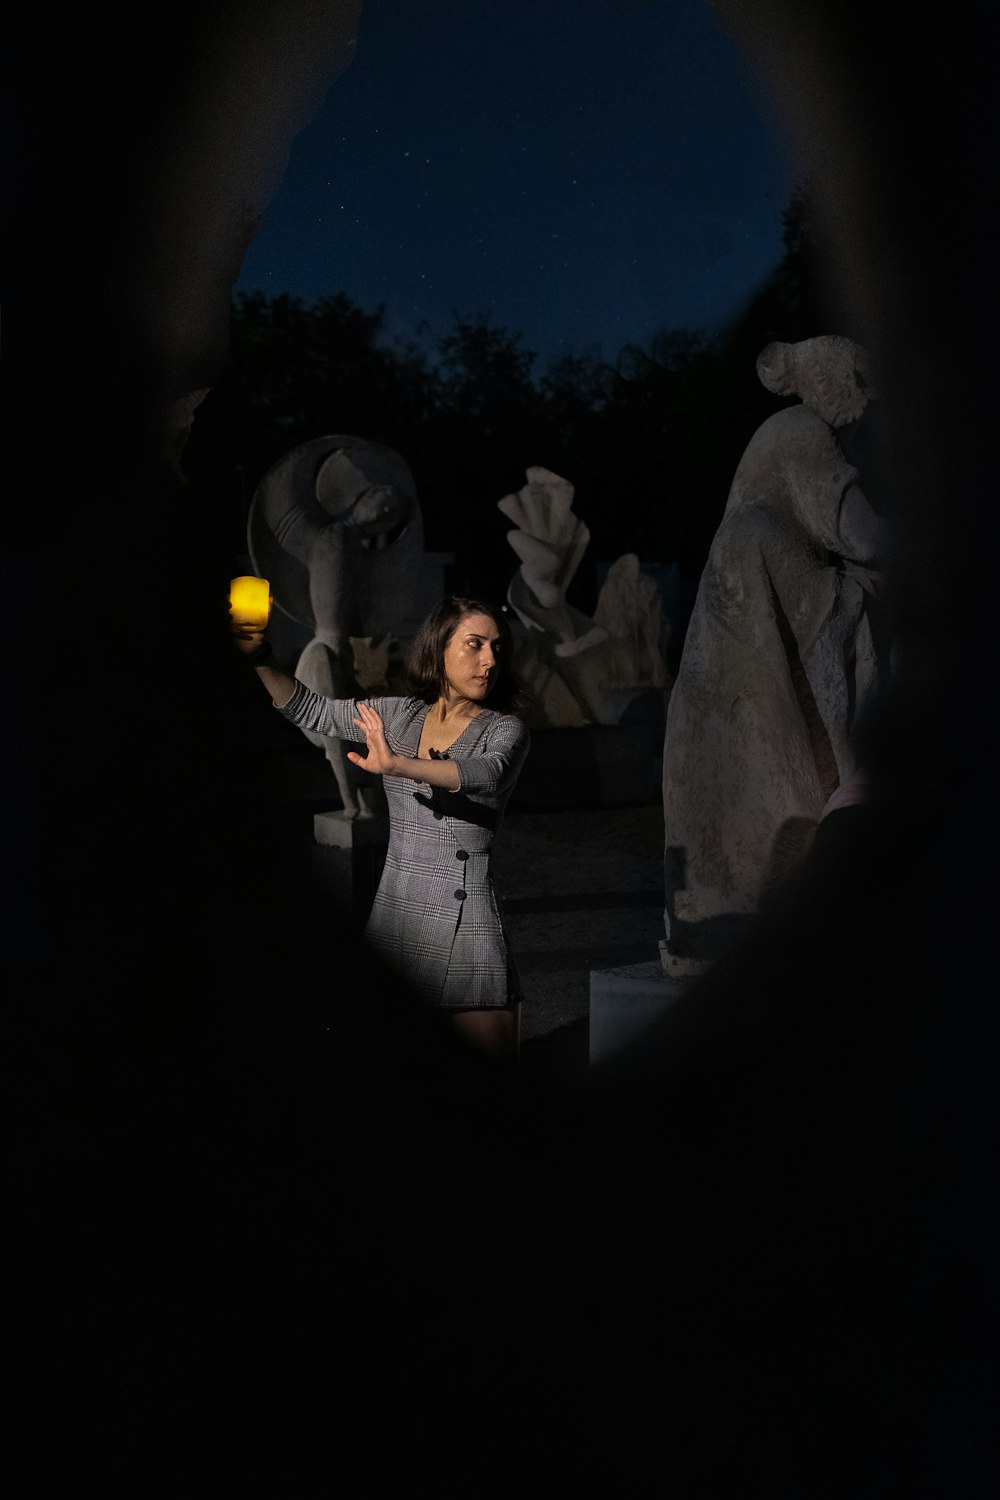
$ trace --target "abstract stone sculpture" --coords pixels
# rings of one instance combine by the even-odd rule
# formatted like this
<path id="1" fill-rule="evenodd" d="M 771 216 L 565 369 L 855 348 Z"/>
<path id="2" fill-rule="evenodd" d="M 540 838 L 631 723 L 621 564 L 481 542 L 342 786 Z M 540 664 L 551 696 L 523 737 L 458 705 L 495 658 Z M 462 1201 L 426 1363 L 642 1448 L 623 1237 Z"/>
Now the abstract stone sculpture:
<path id="1" fill-rule="evenodd" d="M 666 940 L 661 949 L 664 970 L 673 976 L 697 972 L 714 960 L 758 906 L 764 893 L 793 869 L 807 848 L 827 799 L 855 769 L 854 731 L 859 713 L 879 678 L 882 654 L 876 572 L 883 527 L 862 491 L 859 470 L 848 462 L 837 434 L 859 421 L 873 392 L 865 350 L 846 338 L 825 335 L 794 344 L 772 343 L 757 358 L 761 383 L 780 396 L 798 395 L 800 402 L 769 417 L 754 434 L 740 462 L 700 583 L 667 713 L 663 763 Z"/>
<path id="2" fill-rule="evenodd" d="M 606 639 L 606 632 L 566 602 L 565 594 L 590 540 L 589 528 L 572 512 L 573 484 L 544 467 L 534 466 L 526 470 L 527 485 L 497 502 L 498 508 L 516 526 L 506 536 L 522 563 L 509 586 L 507 598 L 527 633 L 518 643 L 516 666 L 531 694 L 537 721 L 555 727 L 577 727 L 593 720 L 573 660 Z"/>
<path id="3" fill-rule="evenodd" d="M 669 642 L 669 622 L 665 616 L 661 596 L 654 580 L 642 573 L 640 559 L 636 553 L 625 553 L 610 566 L 597 600 L 594 613 L 595 622 L 607 632 L 608 640 L 602 651 L 604 662 L 603 685 L 606 693 L 617 691 L 630 694 L 636 689 L 665 688 L 668 681 L 666 655 Z"/>
<path id="4" fill-rule="evenodd" d="M 616 724 L 635 696 L 666 683 L 665 643 L 666 629 L 656 585 L 641 574 L 639 558 L 627 553 L 610 568 L 592 619 L 566 602 L 566 593 L 590 541 L 589 528 L 572 512 L 573 484 L 553 472 L 538 466 L 526 469 L 526 486 L 498 502 L 498 509 L 516 524 L 506 537 L 522 562 L 509 586 L 507 597 L 523 628 L 516 647 L 516 669 L 533 696 L 535 724 L 545 727 L 577 727 L 588 724 Z"/>
<path id="5" fill-rule="evenodd" d="M 248 546 L 256 574 L 269 578 L 276 607 L 313 633 L 293 668 L 296 676 L 311 689 L 330 696 L 351 696 L 378 688 L 369 680 L 372 662 L 390 659 L 392 641 L 411 632 L 424 564 L 422 518 L 412 474 L 401 456 L 385 446 L 354 436 L 330 435 L 305 443 L 284 456 L 264 475 L 253 497 L 248 524 Z M 380 787 L 349 762 L 341 741 L 303 730 L 312 743 L 322 746 L 336 779 L 347 818 L 380 813 Z"/>

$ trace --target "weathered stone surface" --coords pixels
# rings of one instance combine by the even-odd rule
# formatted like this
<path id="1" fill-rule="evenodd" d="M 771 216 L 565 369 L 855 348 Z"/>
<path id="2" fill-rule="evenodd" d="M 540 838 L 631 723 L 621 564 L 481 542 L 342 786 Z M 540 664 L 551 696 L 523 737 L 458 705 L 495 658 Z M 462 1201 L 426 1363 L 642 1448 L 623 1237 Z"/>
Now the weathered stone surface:
<path id="1" fill-rule="evenodd" d="M 602 687 L 606 690 L 666 687 L 668 680 L 666 656 L 669 637 L 669 623 L 664 614 L 662 600 L 654 580 L 642 574 L 639 556 L 626 552 L 612 564 L 596 601 L 594 621 L 607 632 L 608 644 L 605 649 Z"/>
<path id="2" fill-rule="evenodd" d="M 863 493 L 860 473 L 846 458 L 836 432 L 860 418 L 872 393 L 865 352 L 846 338 L 820 337 L 794 345 L 772 344 L 757 359 L 758 376 L 770 390 L 802 400 L 765 421 L 753 436 L 741 460 L 702 576 L 667 714 L 663 770 L 665 835 L 666 967 L 670 958 L 710 961 L 730 941 L 768 888 L 795 867 L 807 848 L 828 797 L 855 768 L 854 732 L 859 712 L 879 679 L 880 664 L 876 641 L 878 575 L 873 570 L 882 542 L 881 525 Z"/>
<path id="3" fill-rule="evenodd" d="M 159 132 L 144 131 L 142 211 L 137 213 L 134 253 L 141 255 L 145 273 L 135 279 L 132 296 L 142 300 L 137 322 L 154 330 L 170 374 L 163 387 L 168 403 L 163 421 L 170 449 L 183 448 L 198 400 L 225 370 L 229 352 L 231 297 L 247 247 L 282 183 L 294 140 L 319 112 L 331 87 L 354 59 L 362 8 L 361 0 L 330 0 L 329 5 L 223 6 L 178 14 L 173 21 L 185 47 L 184 86 L 149 92 L 165 112 Z"/>
<path id="4" fill-rule="evenodd" d="M 383 819 L 361 818 L 348 818 L 343 810 L 329 810 L 313 815 L 313 829 L 315 842 L 326 847 L 350 850 L 363 846 L 388 844 L 388 821 Z"/>
<path id="5" fill-rule="evenodd" d="M 426 578 L 438 572 L 424 554 L 422 517 L 413 476 L 403 458 L 393 450 L 354 435 L 327 435 L 297 447 L 277 461 L 263 477 L 253 497 L 248 523 L 248 545 L 256 574 L 269 578 L 276 607 L 310 634 L 294 666 L 295 676 L 315 691 L 337 698 L 391 690 L 388 678 L 394 643 L 412 636 L 428 606 Z M 347 817 L 386 816 L 381 784 L 348 761 L 341 741 L 303 731 L 328 756 Z M 385 667 L 386 679 L 378 680 L 379 662 Z"/>

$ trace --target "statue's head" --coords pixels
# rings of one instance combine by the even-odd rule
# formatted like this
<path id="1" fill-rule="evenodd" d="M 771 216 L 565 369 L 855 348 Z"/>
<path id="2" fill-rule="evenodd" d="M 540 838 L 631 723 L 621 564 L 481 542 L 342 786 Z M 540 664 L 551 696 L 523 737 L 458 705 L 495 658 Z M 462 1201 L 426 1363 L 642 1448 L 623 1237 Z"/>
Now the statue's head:
<path id="1" fill-rule="evenodd" d="M 863 347 L 848 338 L 832 335 L 822 335 L 794 343 L 773 341 L 758 356 L 756 366 L 758 376 L 767 389 L 783 396 L 797 396 L 803 404 L 834 428 L 844 427 L 858 420 L 875 394 L 869 358 Z"/>
<path id="2" fill-rule="evenodd" d="M 799 397 L 804 407 L 822 419 L 830 428 L 841 429 L 857 421 L 874 395 L 868 357 L 863 347 L 844 337 L 822 336 L 794 343 L 773 342 L 758 355 L 757 370 L 762 383 L 776 394 Z M 799 480 L 779 490 L 791 499 L 804 530 L 830 552 L 869 565 L 883 546 L 883 525 L 856 481 L 843 490 L 847 458 L 842 454 L 841 472 L 824 474 L 831 461 L 826 440 L 800 452 Z M 804 455 L 819 466 L 813 478 L 803 482 L 801 470 Z"/>
<path id="3" fill-rule="evenodd" d="M 408 625 L 423 563 L 423 528 L 415 481 L 402 455 L 383 445 L 354 435 L 328 434 L 297 446 L 273 464 L 259 483 L 251 505 L 247 531 L 248 547 L 256 574 L 271 580 L 275 606 L 297 623 L 315 631 L 342 634 L 350 619 L 350 633 L 359 636 L 393 633 Z"/>
<path id="4" fill-rule="evenodd" d="M 331 452 L 318 469 L 315 481 L 315 495 L 320 507 L 335 522 L 356 531 L 363 538 L 382 537 L 388 539 L 399 532 L 414 513 L 416 498 L 409 470 L 395 453 L 377 444 L 351 440 Z"/>

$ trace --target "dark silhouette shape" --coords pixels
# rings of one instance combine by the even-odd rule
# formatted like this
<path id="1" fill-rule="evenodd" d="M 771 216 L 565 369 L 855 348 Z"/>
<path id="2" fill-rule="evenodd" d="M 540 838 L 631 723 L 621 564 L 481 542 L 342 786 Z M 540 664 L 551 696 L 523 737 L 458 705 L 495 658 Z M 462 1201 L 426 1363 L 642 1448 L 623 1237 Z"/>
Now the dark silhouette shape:
<path id="1" fill-rule="evenodd" d="M 235 99 L 247 132 L 276 94 L 225 68 L 248 55 L 304 70 L 299 102 L 317 80 L 307 66 L 356 7 L 174 7 L 164 27 L 143 11 L 24 11 L 2 94 L 9 124 L 6 471 L 5 1012 L 11 1134 L 6 1185 L 8 1419 L 35 1492 L 311 1494 L 345 1480 L 366 1493 L 458 1489 L 882 1500 L 996 1495 L 996 1022 L 992 872 L 997 828 L 994 335 L 998 311 L 992 14 L 978 5 L 932 27 L 867 4 L 718 0 L 713 9 L 755 59 L 801 152 L 821 168 L 838 290 L 879 369 L 885 409 L 879 492 L 898 521 L 893 573 L 900 675 L 870 732 L 871 803 L 817 846 L 802 875 L 643 1045 L 576 1091 L 518 1085 L 458 1049 L 339 933 L 305 945 L 298 915 L 312 899 L 261 775 L 271 710 L 228 658 L 229 515 L 188 514 L 192 496 L 159 461 L 169 403 L 211 385 L 224 360 L 224 274 L 195 319 L 180 316 L 200 262 L 182 254 L 205 228 L 171 193 L 180 181 L 215 181 L 196 107 L 206 92 L 218 125 Z"/>

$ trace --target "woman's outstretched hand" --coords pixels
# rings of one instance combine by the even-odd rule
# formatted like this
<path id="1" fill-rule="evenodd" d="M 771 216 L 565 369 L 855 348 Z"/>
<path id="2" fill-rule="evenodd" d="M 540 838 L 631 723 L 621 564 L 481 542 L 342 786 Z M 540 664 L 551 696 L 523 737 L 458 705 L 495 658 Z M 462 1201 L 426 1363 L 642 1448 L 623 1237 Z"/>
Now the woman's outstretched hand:
<path id="1" fill-rule="evenodd" d="M 353 751 L 347 751 L 347 759 L 361 768 L 373 774 L 381 774 L 392 773 L 396 767 L 396 758 L 390 750 L 386 740 L 382 719 L 377 712 L 364 702 L 358 702 L 358 716 L 353 721 L 363 730 L 367 745 L 367 756 Z"/>
<path id="2" fill-rule="evenodd" d="M 237 670 L 254 669 L 276 708 L 286 707 L 291 701 L 295 693 L 297 685 L 296 679 L 274 665 L 274 653 L 270 642 L 263 633 L 243 634 L 235 629 L 231 636 L 235 655 L 234 660 L 245 665 Z"/>
<path id="3" fill-rule="evenodd" d="M 235 649 L 241 657 L 251 662 L 259 660 L 263 662 L 269 659 L 271 655 L 270 644 L 262 633 L 244 634 L 234 629 L 230 635 Z"/>

